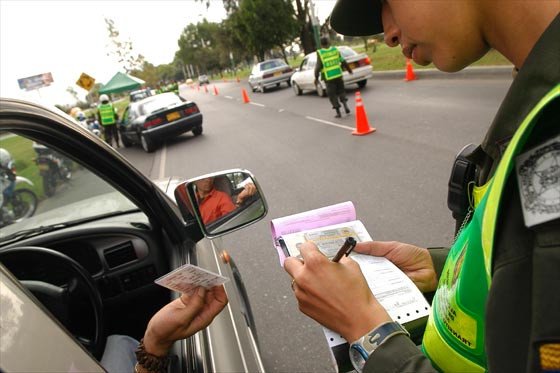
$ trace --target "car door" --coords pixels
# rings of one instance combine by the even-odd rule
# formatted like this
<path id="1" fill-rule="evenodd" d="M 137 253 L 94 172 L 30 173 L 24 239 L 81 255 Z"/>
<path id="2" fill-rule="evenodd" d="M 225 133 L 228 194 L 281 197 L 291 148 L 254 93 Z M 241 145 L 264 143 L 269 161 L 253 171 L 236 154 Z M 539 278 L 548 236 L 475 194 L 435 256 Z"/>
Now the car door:
<path id="1" fill-rule="evenodd" d="M 317 54 L 313 53 L 309 55 L 308 54 L 306 64 L 303 73 L 303 77 L 302 79 L 305 83 L 305 89 L 311 90 L 315 90 L 315 81 L 314 70 L 316 63 L 316 55 Z"/>

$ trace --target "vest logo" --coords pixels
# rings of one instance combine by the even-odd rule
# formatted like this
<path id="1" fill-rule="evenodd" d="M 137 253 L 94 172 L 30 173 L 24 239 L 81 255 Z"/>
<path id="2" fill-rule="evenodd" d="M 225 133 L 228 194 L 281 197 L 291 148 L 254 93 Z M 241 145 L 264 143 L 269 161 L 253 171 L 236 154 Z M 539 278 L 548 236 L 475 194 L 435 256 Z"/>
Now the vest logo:
<path id="1" fill-rule="evenodd" d="M 526 227 L 530 227 L 560 218 L 560 135 L 518 156 L 516 160 L 516 165 L 517 175 L 525 223 Z"/>

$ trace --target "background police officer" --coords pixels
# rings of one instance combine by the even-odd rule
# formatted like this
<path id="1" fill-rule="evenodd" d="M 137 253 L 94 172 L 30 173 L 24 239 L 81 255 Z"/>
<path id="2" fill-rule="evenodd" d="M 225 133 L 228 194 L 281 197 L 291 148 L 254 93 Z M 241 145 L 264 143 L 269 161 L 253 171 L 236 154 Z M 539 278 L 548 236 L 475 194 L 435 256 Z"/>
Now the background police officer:
<path id="1" fill-rule="evenodd" d="M 113 138 L 115 141 L 115 146 L 118 147 L 119 145 L 119 136 L 117 124 L 118 119 L 118 115 L 116 110 L 106 94 L 102 94 L 100 97 L 100 103 L 101 103 L 98 107 L 98 115 L 99 121 L 102 125 L 104 132 L 105 141 L 112 146 Z"/>
<path id="2" fill-rule="evenodd" d="M 343 105 L 347 114 L 351 112 L 347 104 L 348 100 L 346 96 L 344 85 L 342 67 L 344 67 L 352 75 L 352 70 L 342 57 L 338 49 L 334 46 L 330 47 L 329 37 L 324 36 L 320 39 L 322 48 L 317 51 L 317 63 L 315 67 L 315 78 L 316 84 L 321 84 L 318 80 L 319 74 L 326 83 L 327 94 L 332 105 L 336 112 L 335 117 L 341 118 L 339 99 Z"/>

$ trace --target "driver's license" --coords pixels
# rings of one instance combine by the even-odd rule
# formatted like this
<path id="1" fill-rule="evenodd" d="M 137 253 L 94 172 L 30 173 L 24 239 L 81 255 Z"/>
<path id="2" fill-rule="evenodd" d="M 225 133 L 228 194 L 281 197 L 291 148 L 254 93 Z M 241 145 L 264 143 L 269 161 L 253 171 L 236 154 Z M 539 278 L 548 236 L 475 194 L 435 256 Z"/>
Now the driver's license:
<path id="1" fill-rule="evenodd" d="M 155 282 L 159 285 L 181 293 L 188 294 L 192 293 L 195 288 L 199 287 L 203 287 L 207 289 L 223 284 L 229 281 L 229 278 L 219 275 L 192 264 L 186 264 L 155 280 Z"/>

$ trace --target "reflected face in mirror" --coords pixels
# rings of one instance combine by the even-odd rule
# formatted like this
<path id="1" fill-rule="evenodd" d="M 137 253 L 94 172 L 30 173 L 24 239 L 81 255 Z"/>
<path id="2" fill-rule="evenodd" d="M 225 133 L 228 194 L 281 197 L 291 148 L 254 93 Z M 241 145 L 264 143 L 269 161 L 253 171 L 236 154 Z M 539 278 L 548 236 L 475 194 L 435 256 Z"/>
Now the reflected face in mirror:
<path id="1" fill-rule="evenodd" d="M 208 236 L 215 236 L 219 234 L 237 229 L 263 217 L 266 212 L 266 205 L 256 182 L 250 173 L 237 170 L 215 174 L 191 180 L 177 187 L 175 194 L 177 201 L 183 211 L 189 211 L 195 215 L 202 224 L 203 231 Z"/>

